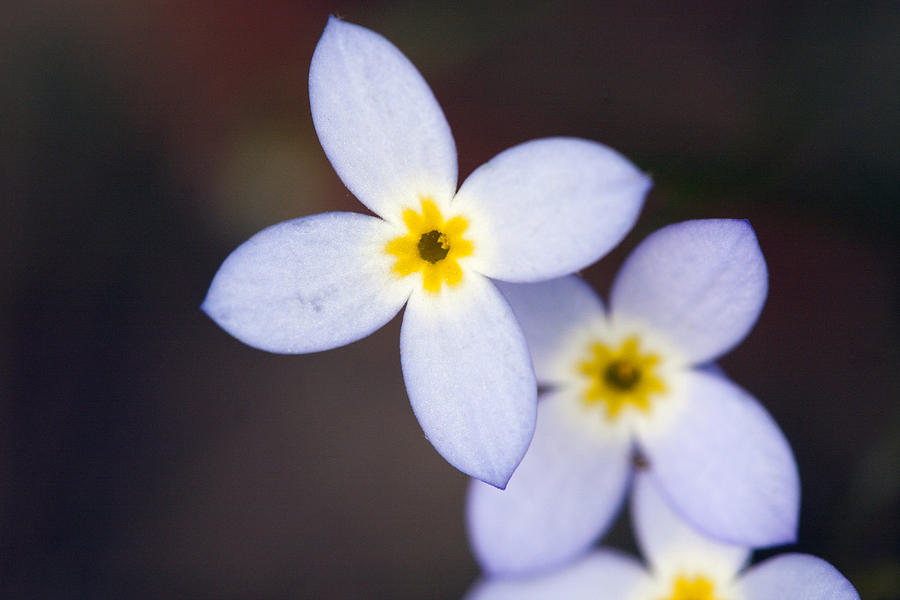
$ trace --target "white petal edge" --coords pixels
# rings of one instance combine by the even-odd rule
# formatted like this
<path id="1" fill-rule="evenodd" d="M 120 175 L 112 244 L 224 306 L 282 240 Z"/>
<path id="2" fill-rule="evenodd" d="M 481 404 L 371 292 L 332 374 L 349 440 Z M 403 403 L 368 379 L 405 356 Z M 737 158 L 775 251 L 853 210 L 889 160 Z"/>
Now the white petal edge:
<path id="1" fill-rule="evenodd" d="M 677 514 L 673 510 L 659 492 L 656 484 L 646 472 L 639 472 L 634 479 L 631 501 L 631 514 L 634 526 L 635 536 L 643 554 L 652 566 L 654 571 L 666 577 L 676 574 L 701 570 L 712 571 L 720 581 L 730 581 L 746 563 L 752 553 L 748 547 L 722 543 L 703 535 Z"/>
<path id="2" fill-rule="evenodd" d="M 749 569 L 739 582 L 740 593 L 743 600 L 859 600 L 859 595 L 852 584 L 834 567 L 822 559 L 809 555 L 792 553 L 773 557 Z"/>
<path id="3" fill-rule="evenodd" d="M 565 349 L 572 333 L 596 321 L 605 320 L 604 304 L 588 283 L 576 276 L 567 276 L 544 282 L 529 284 L 516 284 L 504 282 L 497 282 L 498 287 L 509 302 L 524 332 L 531 354 L 538 381 L 542 383 L 559 383 L 558 369 L 554 369 L 556 360 Z"/>
<path id="4" fill-rule="evenodd" d="M 236 249 L 222 264 L 214 278 L 201 308 L 227 332 L 250 346 L 276 353 L 304 353 L 325 350 L 344 345 L 369 335 L 397 314 L 411 292 L 411 282 L 392 278 L 390 258 L 383 250 L 393 230 L 381 219 L 354 213 L 325 213 L 276 224 L 256 234 Z"/>
<path id="5" fill-rule="evenodd" d="M 620 242 L 635 222 L 651 184 L 650 179 L 620 154 L 602 144 L 577 138 L 546 138 L 523 143 L 501 153 L 477 169 L 465 180 L 453 202 L 454 211 L 471 215 L 471 235 L 476 244 L 476 252 L 472 257 L 472 265 L 482 273 L 496 279 L 514 282 L 533 282 L 570 274 L 595 262 Z"/>
<path id="6" fill-rule="evenodd" d="M 670 505 L 683 517 L 705 534 L 725 542 L 757 548 L 787 543 L 795 541 L 799 514 L 800 491 L 797 467 L 789 444 L 773 419 L 756 399 L 727 379 L 706 373 L 693 371 L 684 374 L 684 401 L 679 411 L 663 427 L 638 426 L 638 440 L 650 463 L 650 473 Z"/>
<path id="7" fill-rule="evenodd" d="M 496 578 L 484 580 L 476 584 L 465 596 L 466 600 L 633 600 L 637 591 L 648 585 L 648 576 L 642 565 L 632 558 L 614 551 L 602 549 L 594 552 L 565 568 L 560 570 L 524 578 Z"/>
<path id="8" fill-rule="evenodd" d="M 536 383 L 524 336 L 508 304 L 492 282 L 475 273 L 466 272 L 462 284 L 432 294 L 417 288 L 410 297 L 401 327 L 401 359 L 406 386 L 412 407 L 428 439 L 446 460 L 462 472 L 500 488 L 504 487 L 525 453 L 534 431 L 536 415 Z"/>
<path id="9" fill-rule="evenodd" d="M 573 420 L 579 418 L 603 418 L 595 411 L 579 413 L 564 405 L 579 402 L 569 393 L 562 391 L 543 395 L 538 404 L 538 416 L 535 434 L 527 453 L 503 491 L 477 481 L 471 481 L 468 493 L 466 512 L 471 547 L 483 570 L 489 574 L 522 575 L 563 565 L 584 552 L 606 531 L 619 511 L 626 491 L 630 472 L 631 440 L 627 432 L 610 428 L 607 436 L 601 437 L 597 428 L 587 428 Z"/>
<path id="10" fill-rule="evenodd" d="M 455 144 L 448 123 L 430 88 L 411 62 L 386 38 L 368 29 L 331 17 L 311 59 L 309 79 L 310 105 L 315 128 L 324 151 L 344 184 L 367 207 L 387 220 L 400 224 L 403 206 L 419 209 L 419 197 L 432 197 L 439 205 L 446 205 L 456 190 L 458 173 Z"/>
<path id="11" fill-rule="evenodd" d="M 613 321 L 624 318 L 641 320 L 679 346 L 688 362 L 696 365 L 715 359 L 739 343 L 753 327 L 762 309 L 769 288 L 766 264 L 753 229 L 747 221 L 724 219 L 688 221 L 664 227 L 647 237 L 626 259 L 613 284 L 610 297 L 610 313 Z"/>

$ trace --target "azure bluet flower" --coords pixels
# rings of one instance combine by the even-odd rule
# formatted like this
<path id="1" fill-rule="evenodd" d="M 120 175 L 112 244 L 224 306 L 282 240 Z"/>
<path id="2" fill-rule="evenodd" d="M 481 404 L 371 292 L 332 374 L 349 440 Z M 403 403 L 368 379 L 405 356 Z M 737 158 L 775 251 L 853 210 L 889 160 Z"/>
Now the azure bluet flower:
<path id="1" fill-rule="evenodd" d="M 500 286 L 523 326 L 533 357 L 538 380 L 547 387 L 539 403 L 536 433 L 529 450 L 504 492 L 471 482 L 467 506 L 470 540 L 481 566 L 490 573 L 526 572 L 567 562 L 593 543 L 614 519 L 628 487 L 635 449 L 673 508 L 709 536 L 757 548 L 794 541 L 799 511 L 799 479 L 792 451 L 774 420 L 756 399 L 708 364 L 732 348 L 750 331 L 762 309 L 768 286 L 767 268 L 752 227 L 743 220 L 714 219 L 682 222 L 656 231 L 634 249 L 613 281 L 609 311 L 584 280 L 571 276 L 532 285 L 504 284 Z"/>
<path id="2" fill-rule="evenodd" d="M 618 243 L 635 221 L 651 182 L 621 155 L 598 143 L 574 138 L 539 139 L 509 148 L 473 172 L 457 190 L 457 155 L 451 130 L 429 87 L 410 61 L 384 37 L 367 29 L 331 17 L 315 51 L 309 73 L 310 105 L 315 128 L 327 157 L 348 189 L 376 216 L 335 212 L 304 217 L 274 225 L 253 236 L 226 259 L 212 282 L 202 309 L 227 331 L 250 346 L 277 353 L 305 353 L 331 349 L 365 337 L 394 317 L 405 304 L 400 343 L 401 363 L 410 403 L 427 437 L 442 456 L 460 470 L 500 488 L 506 484 L 533 436 L 536 408 L 535 378 L 524 337 L 511 309 L 491 279 L 520 282 L 541 281 L 573 272 L 596 261 Z"/>
<path id="3" fill-rule="evenodd" d="M 651 600 L 858 600 L 859 596 L 851 583 L 834 567 L 822 559 L 806 554 L 790 553 L 778 555 L 745 569 L 752 549 L 745 546 L 722 543 L 702 535 L 673 511 L 651 478 L 642 474 L 637 477 L 632 498 L 631 513 L 638 544 L 647 560 L 647 566 L 627 555 L 610 549 L 600 549 L 589 553 L 554 571 L 515 578 L 490 578 L 477 584 L 466 596 L 466 600 Z"/>

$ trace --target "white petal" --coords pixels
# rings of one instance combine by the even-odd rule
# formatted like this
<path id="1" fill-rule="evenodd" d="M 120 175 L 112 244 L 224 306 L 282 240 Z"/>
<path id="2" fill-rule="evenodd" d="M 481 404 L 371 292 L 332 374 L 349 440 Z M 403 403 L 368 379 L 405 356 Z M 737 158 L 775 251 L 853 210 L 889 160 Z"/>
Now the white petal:
<path id="1" fill-rule="evenodd" d="M 310 105 L 316 131 L 326 154 L 343 182 L 356 197 L 374 212 L 393 222 L 399 222 L 402 206 L 419 207 L 418 196 L 430 196 L 440 204 L 448 202 L 457 187 L 457 167 L 455 143 L 443 113 L 427 84 L 410 61 L 392 44 L 378 33 L 331 17 L 317 46 L 311 62 L 309 79 Z"/>
<path id="2" fill-rule="evenodd" d="M 627 433 L 610 429 L 608 436 L 602 437 L 595 428 L 587 428 L 573 420 L 579 416 L 599 416 L 578 414 L 566 409 L 565 403 L 578 402 L 563 391 L 545 395 L 539 402 L 537 426 L 532 444 L 504 491 L 476 481 L 471 482 L 467 502 L 467 517 L 470 541 L 474 552 L 485 572 L 496 574 L 523 574 L 563 565 L 586 550 L 605 532 L 621 506 L 631 468 L 630 462 L 631 440 Z"/>
<path id="3" fill-rule="evenodd" d="M 555 359 L 559 355 L 573 331 L 583 328 L 593 321 L 599 321 L 605 318 L 604 308 L 601 299 L 585 281 L 576 276 L 568 276 L 548 281 L 531 284 L 496 283 L 509 302 L 525 334 L 534 365 L 538 381 L 542 383 L 555 382 Z"/>
<path id="4" fill-rule="evenodd" d="M 613 284 L 610 300 L 610 310 L 613 321 L 623 317 L 642 320 L 680 346 L 686 359 L 693 364 L 699 364 L 716 358 L 740 342 L 750 330 L 760 314 L 767 292 L 767 269 L 753 229 L 745 220 L 695 220 L 668 226 L 653 233 L 640 244 L 625 261 Z"/>
<path id="5" fill-rule="evenodd" d="M 751 552 L 750 548 L 721 543 L 703 535 L 675 513 L 660 493 L 656 484 L 646 472 L 640 472 L 635 478 L 632 494 L 632 516 L 636 538 L 643 553 L 657 573 L 668 575 L 705 569 L 708 575 L 717 575 L 719 580 L 730 581 L 748 560 Z"/>
<path id="6" fill-rule="evenodd" d="M 859 600 L 859 595 L 851 584 L 840 572 L 827 562 L 814 556 L 802 554 L 786 554 L 771 558 L 751 568 L 739 582 L 740 589 L 743 600 Z"/>
<path id="7" fill-rule="evenodd" d="M 639 429 L 639 438 L 650 462 L 651 474 L 672 506 L 698 529 L 720 540 L 750 547 L 762 547 L 792 542 L 796 537 L 799 508 L 799 483 L 796 465 L 788 442 L 770 415 L 755 399 L 727 379 L 700 372 L 690 372 L 685 375 L 685 400 L 681 411 L 664 427 Z"/>
<path id="8" fill-rule="evenodd" d="M 538 281 L 572 273 L 595 262 L 616 245 L 633 226 L 652 182 L 626 159 L 611 149 L 598 143 L 574 138 L 548 138 L 524 143 L 504 151 L 473 172 L 462 185 L 453 203 L 454 209 L 471 216 L 471 234 L 477 245 L 472 264 L 482 273 L 496 279 L 518 282 Z"/>
<path id="9" fill-rule="evenodd" d="M 648 576 L 640 563 L 629 557 L 610 550 L 598 550 L 564 569 L 546 574 L 524 578 L 492 579 L 480 582 L 465 596 L 467 600 L 629 600 L 635 592 L 648 584 Z"/>
<path id="10" fill-rule="evenodd" d="M 498 487 L 504 487 L 524 454 L 534 432 L 536 413 L 536 384 L 524 337 L 507 302 L 491 282 L 475 273 L 466 272 L 462 284 L 451 288 L 445 286 L 438 295 L 417 289 L 410 298 L 401 328 L 401 360 L 408 394 L 414 411 L 428 439 L 448 462 L 465 473 Z"/>
<path id="11" fill-rule="evenodd" d="M 385 222 L 377 218 L 353 213 L 327 213 L 283 222 L 261 231 L 236 249 L 224 262 L 214 277 L 202 309 L 225 330 L 246 344 L 271 352 L 288 353 L 314 352 L 344 345 L 369 335 L 391 319 L 400 309 L 411 292 L 411 282 L 390 277 L 390 258 L 382 249 L 392 231 Z"/>

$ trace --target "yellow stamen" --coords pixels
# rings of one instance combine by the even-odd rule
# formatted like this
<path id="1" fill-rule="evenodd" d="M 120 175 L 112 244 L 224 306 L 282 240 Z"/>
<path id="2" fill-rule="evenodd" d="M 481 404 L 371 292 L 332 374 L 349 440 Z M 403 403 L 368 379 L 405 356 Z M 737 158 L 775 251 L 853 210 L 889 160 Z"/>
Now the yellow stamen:
<path id="1" fill-rule="evenodd" d="M 671 594 L 658 600 L 725 600 L 715 594 L 715 586 L 710 580 L 703 576 L 696 576 L 692 578 L 683 575 L 679 575 L 673 583 Z"/>
<path id="2" fill-rule="evenodd" d="M 605 404 L 607 420 L 614 421 L 625 407 L 630 405 L 645 413 L 649 413 L 651 408 L 650 400 L 652 395 L 665 392 L 666 387 L 662 380 L 653 372 L 660 359 L 656 354 L 643 354 L 639 352 L 639 339 L 635 336 L 631 336 L 624 341 L 618 350 L 599 342 L 595 342 L 590 345 L 588 358 L 578 364 L 578 372 L 586 377 L 588 384 L 583 395 L 584 402 L 589 405 Z"/>
<path id="3" fill-rule="evenodd" d="M 402 278 L 417 272 L 422 272 L 423 289 L 431 293 L 438 293 L 444 283 L 452 287 L 462 282 L 463 272 L 457 260 L 473 253 L 473 244 L 462 237 L 468 227 L 468 222 L 463 216 L 455 216 L 446 221 L 435 203 L 429 198 L 421 198 L 421 214 L 410 208 L 404 209 L 402 217 L 408 233 L 392 240 L 385 245 L 385 252 L 396 257 L 396 261 L 391 271 Z"/>

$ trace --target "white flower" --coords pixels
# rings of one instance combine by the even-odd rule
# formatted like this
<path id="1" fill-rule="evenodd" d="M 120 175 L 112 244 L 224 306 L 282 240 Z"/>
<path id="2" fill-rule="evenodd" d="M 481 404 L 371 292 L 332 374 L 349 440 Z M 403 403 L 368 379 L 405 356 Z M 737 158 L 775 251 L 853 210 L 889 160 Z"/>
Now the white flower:
<path id="1" fill-rule="evenodd" d="M 830 564 L 814 556 L 803 554 L 784 554 L 768 559 L 741 572 L 751 554 L 751 548 L 718 542 L 702 535 L 676 515 L 647 476 L 639 475 L 635 483 L 631 513 L 638 543 L 647 559 L 648 567 L 630 557 L 612 550 L 602 549 L 592 552 L 559 570 L 529 577 L 511 579 L 495 578 L 480 582 L 466 596 L 467 600 L 654 600 L 859 600 L 859 596 L 850 582 Z"/>
<path id="2" fill-rule="evenodd" d="M 530 141 L 505 151 L 472 173 L 457 192 L 457 164 L 454 140 L 441 109 L 420 74 L 398 49 L 375 32 L 331 18 L 314 53 L 309 76 L 311 110 L 316 131 L 327 156 L 347 188 L 377 216 L 333 212 L 284 222 L 258 233 L 227 257 L 214 279 L 202 308 L 223 328 L 248 345 L 279 353 L 315 352 L 347 344 L 374 332 L 406 306 L 401 333 L 401 361 L 407 389 L 414 412 L 432 444 L 455 467 L 495 486 L 504 486 L 525 451 L 534 431 L 536 384 L 524 338 L 507 302 L 488 278 L 522 282 L 544 280 L 572 272 L 597 260 L 617 244 L 634 223 L 650 184 L 648 178 L 612 149 L 586 140 L 559 138 Z"/>
<path id="3" fill-rule="evenodd" d="M 483 568 L 490 573 L 526 572 L 564 563 L 587 548 L 606 530 L 624 498 L 631 471 L 634 445 L 649 463 L 649 471 L 675 509 L 707 534 L 729 542 L 759 547 L 794 541 L 799 511 L 799 483 L 795 461 L 787 441 L 769 414 L 754 398 L 707 364 L 735 346 L 755 324 L 767 294 L 767 268 L 752 227 L 742 220 L 696 220 L 668 226 L 650 235 L 627 258 L 613 283 L 609 315 L 592 288 L 575 276 L 532 285 L 500 285 L 524 329 L 533 357 L 538 381 L 548 387 L 539 403 L 537 426 L 531 447 L 503 493 L 472 482 L 467 507 L 471 544 Z"/>

